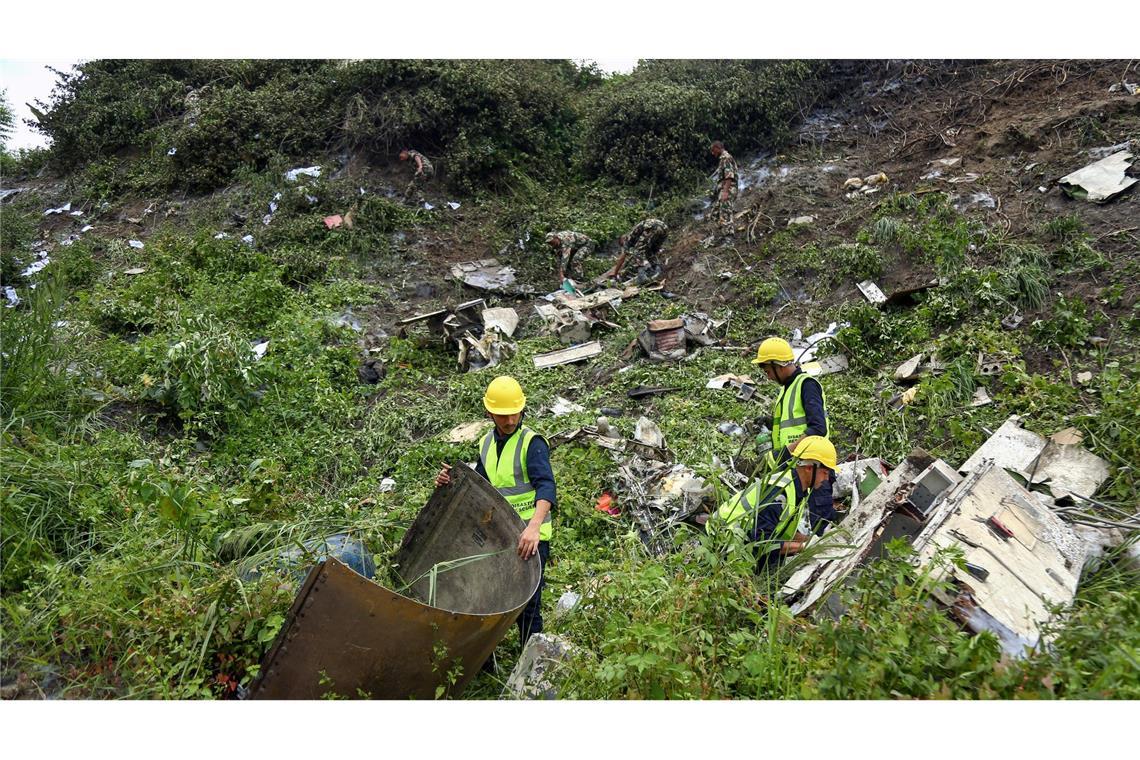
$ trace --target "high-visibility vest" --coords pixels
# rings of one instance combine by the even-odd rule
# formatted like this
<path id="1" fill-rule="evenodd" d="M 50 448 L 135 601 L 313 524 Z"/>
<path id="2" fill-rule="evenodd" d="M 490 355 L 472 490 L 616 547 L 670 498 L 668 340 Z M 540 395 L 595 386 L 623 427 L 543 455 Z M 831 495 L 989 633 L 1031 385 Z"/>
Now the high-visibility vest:
<path id="1" fill-rule="evenodd" d="M 750 526 L 754 526 L 759 510 L 765 506 L 772 503 L 779 493 L 783 498 L 783 507 L 775 530 L 769 537 L 759 537 L 759 541 L 767 541 L 773 544 L 770 549 L 780 542 L 793 540 L 808 498 L 797 500 L 793 469 L 786 469 L 781 472 L 773 473 L 763 480 L 757 479 L 752 481 L 749 486 L 729 499 L 718 507 L 718 517 L 727 522 L 731 522 L 743 519 L 747 520 Z"/>
<path id="2" fill-rule="evenodd" d="M 528 476 L 527 469 L 527 452 L 530 442 L 536 435 L 530 428 L 520 427 L 507 439 L 500 455 L 494 439 L 494 428 L 486 434 L 481 444 L 480 459 L 490 483 L 515 509 L 523 521 L 529 523 L 535 512 L 535 489 Z M 549 541 L 552 533 L 552 517 L 549 511 L 539 529 L 539 540 Z"/>
<path id="3" fill-rule="evenodd" d="M 806 433 L 808 424 L 801 393 L 802 386 L 809 376 L 801 371 L 790 383 L 785 386 L 774 402 L 772 417 L 772 456 L 779 456 L 780 450 Z M 825 437 L 829 436 L 829 423 L 825 416 Z M 826 410 L 826 395 L 822 396 Z"/>

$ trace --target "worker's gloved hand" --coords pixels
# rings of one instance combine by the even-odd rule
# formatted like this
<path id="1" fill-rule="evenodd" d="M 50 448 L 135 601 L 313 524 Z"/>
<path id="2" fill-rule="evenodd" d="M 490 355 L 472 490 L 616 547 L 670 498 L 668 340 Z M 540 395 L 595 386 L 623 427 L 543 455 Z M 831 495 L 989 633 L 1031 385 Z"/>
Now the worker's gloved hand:
<path id="1" fill-rule="evenodd" d="M 435 479 L 435 485 L 437 488 L 446 485 L 450 483 L 450 472 L 451 466 L 445 463 Z"/>

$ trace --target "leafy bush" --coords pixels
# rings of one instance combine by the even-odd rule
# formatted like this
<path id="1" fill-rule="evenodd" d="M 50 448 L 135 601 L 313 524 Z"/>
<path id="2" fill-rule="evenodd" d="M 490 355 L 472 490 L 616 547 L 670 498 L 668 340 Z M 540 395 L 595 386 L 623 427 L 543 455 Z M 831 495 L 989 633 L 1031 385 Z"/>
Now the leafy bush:
<path id="1" fill-rule="evenodd" d="M 615 182 L 653 184 L 664 187 L 691 181 L 715 165 L 707 149 L 712 140 L 722 140 L 735 155 L 773 145 L 786 138 L 799 110 L 823 92 L 819 77 L 826 69 L 823 63 L 798 61 L 642 61 L 630 78 L 599 89 L 585 106 L 584 132 L 579 155 L 581 164 L 590 176 L 605 176 Z"/>
<path id="2" fill-rule="evenodd" d="M 157 401 L 190 426 L 211 433 L 219 429 L 228 413 L 244 409 L 250 405 L 253 391 L 257 385 L 257 375 L 249 339 L 234 334 L 207 317 L 190 317 L 177 326 L 168 340 L 149 343 L 147 357 L 153 373 L 145 374 L 140 380 L 143 396 Z"/>
<path id="3" fill-rule="evenodd" d="M 1087 316 L 1087 305 L 1078 295 L 1068 299 L 1062 295 L 1054 306 L 1052 315 L 1048 320 L 1036 319 L 1032 325 L 1033 334 L 1042 346 L 1063 348 L 1083 345 L 1092 332 L 1092 323 Z"/>

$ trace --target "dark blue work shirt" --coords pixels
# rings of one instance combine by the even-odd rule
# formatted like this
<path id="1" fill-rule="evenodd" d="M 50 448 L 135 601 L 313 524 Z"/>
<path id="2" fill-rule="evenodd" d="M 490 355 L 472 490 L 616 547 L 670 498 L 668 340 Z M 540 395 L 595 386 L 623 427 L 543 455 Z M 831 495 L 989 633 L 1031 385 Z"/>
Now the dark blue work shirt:
<path id="1" fill-rule="evenodd" d="M 550 460 L 550 454 L 549 447 L 545 439 L 536 434 L 530 441 L 526 454 L 528 479 L 534 487 L 536 500 L 544 499 L 550 502 L 552 510 L 556 503 L 556 488 Z M 501 436 L 497 428 L 492 428 L 497 454 L 501 455 L 502 451 L 509 436 Z M 489 480 L 481 459 L 476 462 L 475 472 L 485 479 Z"/>

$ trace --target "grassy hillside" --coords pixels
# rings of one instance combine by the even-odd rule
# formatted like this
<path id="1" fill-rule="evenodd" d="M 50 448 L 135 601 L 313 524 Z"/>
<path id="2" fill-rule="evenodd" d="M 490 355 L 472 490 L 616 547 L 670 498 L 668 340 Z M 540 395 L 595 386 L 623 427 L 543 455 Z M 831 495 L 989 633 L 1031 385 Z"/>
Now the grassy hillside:
<path id="1" fill-rule="evenodd" d="M 602 405 L 624 410 L 613 422 L 628 435 L 641 413 L 658 422 L 677 458 L 707 477 L 740 449 L 716 424 L 751 421 L 768 407 L 703 387 L 717 373 L 743 372 L 762 337 L 850 322 L 836 342 L 852 369 L 824 379 L 837 449 L 899 461 L 915 446 L 959 464 L 1011 413 L 1042 434 L 1074 424 L 1114 470 L 1097 499 L 1134 513 L 1140 476 L 1140 385 L 1136 190 L 1102 207 L 1065 198 L 1054 180 L 1090 162 L 1089 150 L 1140 137 L 1137 98 L 1107 93 L 1126 65 L 1119 62 L 646 62 L 630 76 L 605 77 L 567 62 L 95 61 L 62 78 L 41 122 L 54 146 L 4 178 L 4 188 L 21 188 L 0 213 L 1 278 L 23 301 L 0 312 L 4 358 L 0 380 L 3 683 L 9 696 L 227 698 L 249 685 L 294 596 L 289 576 L 272 558 L 307 540 L 351 530 L 384 565 L 427 496 L 441 461 L 475 458 L 474 446 L 443 441 L 452 426 L 479 418 L 488 372 L 458 373 L 453 349 L 420 329 L 397 335 L 397 319 L 478 296 L 448 276 L 450 263 L 496 255 L 540 294 L 556 288 L 545 231 L 578 228 L 602 244 L 587 274 L 608 269 L 618 236 L 650 212 L 669 222 L 665 292 L 645 292 L 622 304 L 601 355 L 585 365 L 534 370 L 531 357 L 561 345 L 540 331 L 529 299 L 488 298 L 520 310 L 519 352 L 501 367 L 527 389 L 529 424 L 547 435 L 592 422 Z M 901 545 L 847 588 L 849 611 L 840 620 L 794 618 L 771 599 L 772 578 L 755 578 L 740 535 L 680 531 L 673 554 L 649 556 L 630 520 L 593 509 L 602 492 L 621 494 L 615 463 L 601 448 L 568 443 L 552 453 L 560 493 L 545 607 L 570 588 L 588 596 L 576 613 L 547 621 L 589 653 L 560 675 L 563 697 L 1103 698 L 1140 696 L 1140 597 L 1135 569 L 1115 553 L 1086 575 L 1075 605 L 1060 616 L 1056 644 L 1024 661 L 1008 661 L 991 635 L 970 636 L 927 602 L 932 576 L 912 568 Z M 692 361 L 662 365 L 620 356 L 647 321 L 695 310 L 727 320 L 726 351 L 702 350 Z M 709 139 L 723 139 L 746 171 L 735 246 L 707 246 L 712 224 L 701 218 Z M 917 351 L 935 349 L 949 369 L 921 381 L 913 404 L 891 408 L 893 368 Z M 432 210 L 399 199 L 410 172 L 395 154 L 409 144 L 429 154 L 441 172 L 426 191 Z M 941 283 L 902 308 L 876 310 L 853 287 L 868 276 L 891 290 L 938 277 Z M 961 185 L 926 176 L 931 160 L 953 155 L 977 178 Z M 846 199 L 843 180 L 884 170 L 891 180 L 879 194 Z M 498 698 L 505 675 L 479 674 L 465 697 Z M 588 410 L 557 419 L 541 410 L 561 394 Z M 634 401 L 625 392 L 639 384 L 677 386 L 678 392 Z M 979 352 L 1005 362 L 996 378 L 979 374 Z M 513 629 L 498 651 L 508 670 L 519 654 Z M 289 182 L 285 171 L 316 164 L 322 175 Z M 328 230 L 322 218 L 352 211 L 353 225 Z M 362 383 L 358 368 L 380 359 L 378 383 Z M 40 273 L 20 274 L 42 249 L 52 260 Z M 977 386 L 985 385 L 995 404 L 970 407 Z M 1019 330 L 1002 329 L 1002 318 L 1022 314 Z M 43 212 L 69 202 L 81 216 Z M 814 223 L 788 227 L 788 219 L 809 213 Z"/>

